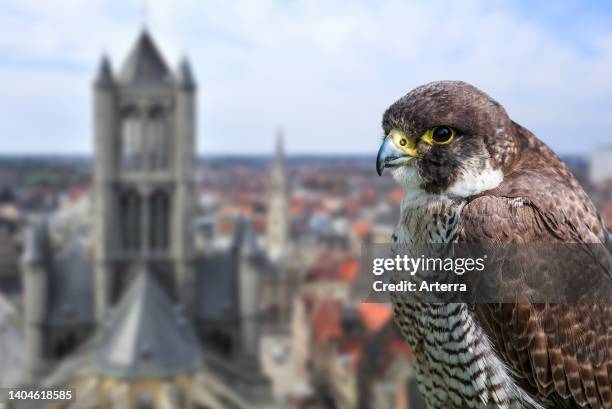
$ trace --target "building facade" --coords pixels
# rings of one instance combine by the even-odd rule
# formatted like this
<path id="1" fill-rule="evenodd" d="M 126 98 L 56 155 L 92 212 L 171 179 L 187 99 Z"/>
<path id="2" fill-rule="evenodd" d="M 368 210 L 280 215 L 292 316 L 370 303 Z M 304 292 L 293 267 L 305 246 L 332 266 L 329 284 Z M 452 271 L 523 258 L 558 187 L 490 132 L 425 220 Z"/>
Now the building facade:
<path id="1" fill-rule="evenodd" d="M 94 87 L 95 170 L 94 183 L 94 253 L 96 296 L 96 318 L 101 320 L 109 306 L 116 302 L 135 271 L 145 264 L 168 290 L 172 299 L 179 300 L 192 312 L 194 301 L 194 282 L 192 222 L 194 207 L 196 85 L 187 60 L 182 61 L 176 74 L 171 72 L 147 32 L 143 31 L 118 75 L 114 77 L 107 59 L 103 58 Z"/>

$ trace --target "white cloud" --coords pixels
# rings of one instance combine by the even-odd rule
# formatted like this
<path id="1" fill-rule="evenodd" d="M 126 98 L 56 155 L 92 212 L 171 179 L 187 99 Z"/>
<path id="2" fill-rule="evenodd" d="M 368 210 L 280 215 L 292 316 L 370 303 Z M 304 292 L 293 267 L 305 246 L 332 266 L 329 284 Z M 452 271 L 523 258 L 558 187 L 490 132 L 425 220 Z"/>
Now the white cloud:
<path id="1" fill-rule="evenodd" d="M 612 125 L 612 30 L 581 34 L 590 48 L 587 52 L 574 42 L 565 41 L 572 32 L 563 32 L 534 18 L 524 19 L 515 3 L 478 0 L 447 2 L 331 2 L 322 0 L 203 2 L 195 0 L 171 1 L 149 1 L 149 25 L 169 63 L 175 64 L 181 54 L 188 52 L 200 84 L 200 152 L 268 153 L 273 147 L 274 129 L 281 124 L 286 129 L 288 150 L 295 152 L 374 152 L 379 139 L 381 114 L 387 106 L 417 84 L 440 79 L 464 79 L 482 88 L 504 104 L 511 116 L 561 152 L 587 151 L 610 140 Z M 3 114 L 0 126 L 1 135 L 21 134 L 19 138 L 0 138 L 0 151 L 88 151 L 91 144 L 89 84 L 102 49 L 110 51 L 116 70 L 135 38 L 139 26 L 141 2 L 65 1 L 10 3 L 0 17 L 0 72 L 5 88 L 0 96 Z M 34 125 L 25 123 L 32 116 Z"/>

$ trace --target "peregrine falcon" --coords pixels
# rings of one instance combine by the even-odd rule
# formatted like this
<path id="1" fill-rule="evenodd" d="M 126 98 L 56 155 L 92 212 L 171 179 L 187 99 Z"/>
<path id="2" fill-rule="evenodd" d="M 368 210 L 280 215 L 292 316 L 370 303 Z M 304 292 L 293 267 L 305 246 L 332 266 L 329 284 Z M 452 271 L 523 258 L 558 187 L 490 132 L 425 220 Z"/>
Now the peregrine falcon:
<path id="1" fill-rule="evenodd" d="M 512 120 L 498 102 L 472 85 L 457 80 L 428 83 L 413 90 L 389 107 L 384 114 L 382 124 L 385 136 L 379 150 L 376 165 L 378 174 L 388 167 L 393 177 L 405 190 L 400 219 L 393 238 L 401 244 L 438 243 L 590 243 L 610 245 L 611 237 L 595 207 L 578 182 L 558 156 L 531 132 Z M 406 303 L 394 302 L 395 319 L 412 348 L 420 390 L 430 408 L 612 408 L 612 306 L 608 304 L 525 304 Z"/>

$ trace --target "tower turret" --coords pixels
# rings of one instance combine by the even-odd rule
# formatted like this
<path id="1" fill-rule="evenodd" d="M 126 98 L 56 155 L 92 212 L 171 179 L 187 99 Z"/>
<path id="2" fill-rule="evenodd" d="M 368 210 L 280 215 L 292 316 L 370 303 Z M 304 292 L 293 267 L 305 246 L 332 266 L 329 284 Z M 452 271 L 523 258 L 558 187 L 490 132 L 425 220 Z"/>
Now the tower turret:
<path id="1" fill-rule="evenodd" d="M 236 238 L 235 249 L 237 253 L 238 265 L 238 297 L 240 321 L 240 331 L 241 349 L 248 356 L 254 357 L 257 356 L 259 345 L 259 328 L 260 284 L 261 265 L 265 259 L 265 254 L 261 249 L 257 240 L 256 234 L 250 222 L 241 218 L 239 221 Z"/>
<path id="2" fill-rule="evenodd" d="M 110 296 L 112 275 L 110 269 L 112 255 L 117 238 L 113 228 L 116 222 L 115 206 L 113 202 L 114 188 L 113 183 L 116 176 L 116 165 L 115 152 L 117 148 L 116 132 L 117 122 L 117 96 L 109 59 L 105 55 L 101 61 L 97 76 L 93 83 L 94 103 L 93 113 L 94 123 L 94 146 L 95 156 L 93 188 L 94 186 L 94 206 L 93 241 L 95 257 L 94 264 L 95 286 L 95 302 L 96 320 L 100 322 L 107 308 Z"/>
<path id="3" fill-rule="evenodd" d="M 196 152 L 196 84 L 187 59 L 183 59 L 179 66 L 178 81 L 176 89 L 176 137 L 174 158 L 176 165 L 176 186 L 175 191 L 176 209 L 173 221 L 173 252 L 179 297 L 186 305 L 188 314 L 193 314 L 195 305 L 196 293 L 194 262 L 194 243 L 193 224 L 196 199 L 195 194 Z"/>
<path id="4" fill-rule="evenodd" d="M 45 324 L 47 316 L 49 292 L 48 269 L 52 264 L 52 257 L 50 240 L 45 220 L 39 220 L 28 227 L 25 237 L 24 250 L 21 262 L 24 286 L 24 311 L 25 333 L 27 353 L 27 366 L 29 378 L 35 378 L 44 372 L 46 354 L 45 345 Z"/>
<path id="5" fill-rule="evenodd" d="M 180 87 L 185 89 L 192 90 L 196 87 L 196 83 L 192 72 L 191 65 L 186 56 L 180 62 L 177 70 L 178 74 L 178 83 Z"/>
<path id="6" fill-rule="evenodd" d="M 103 55 L 102 59 L 101 59 L 97 75 L 95 79 L 95 87 L 112 87 L 114 83 L 114 80 L 110 63 L 110 61 L 107 55 Z"/>

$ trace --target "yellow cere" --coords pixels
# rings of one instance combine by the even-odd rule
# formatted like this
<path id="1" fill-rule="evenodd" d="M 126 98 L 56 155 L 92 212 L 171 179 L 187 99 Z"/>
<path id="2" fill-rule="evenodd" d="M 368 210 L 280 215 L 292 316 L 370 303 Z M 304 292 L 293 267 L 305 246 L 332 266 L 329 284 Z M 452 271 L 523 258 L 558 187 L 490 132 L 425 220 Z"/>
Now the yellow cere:
<path id="1" fill-rule="evenodd" d="M 415 140 L 406 136 L 403 132 L 394 129 L 389 132 L 388 136 L 393 142 L 396 148 L 401 151 L 412 157 L 419 157 L 420 155 L 416 148 Z"/>

